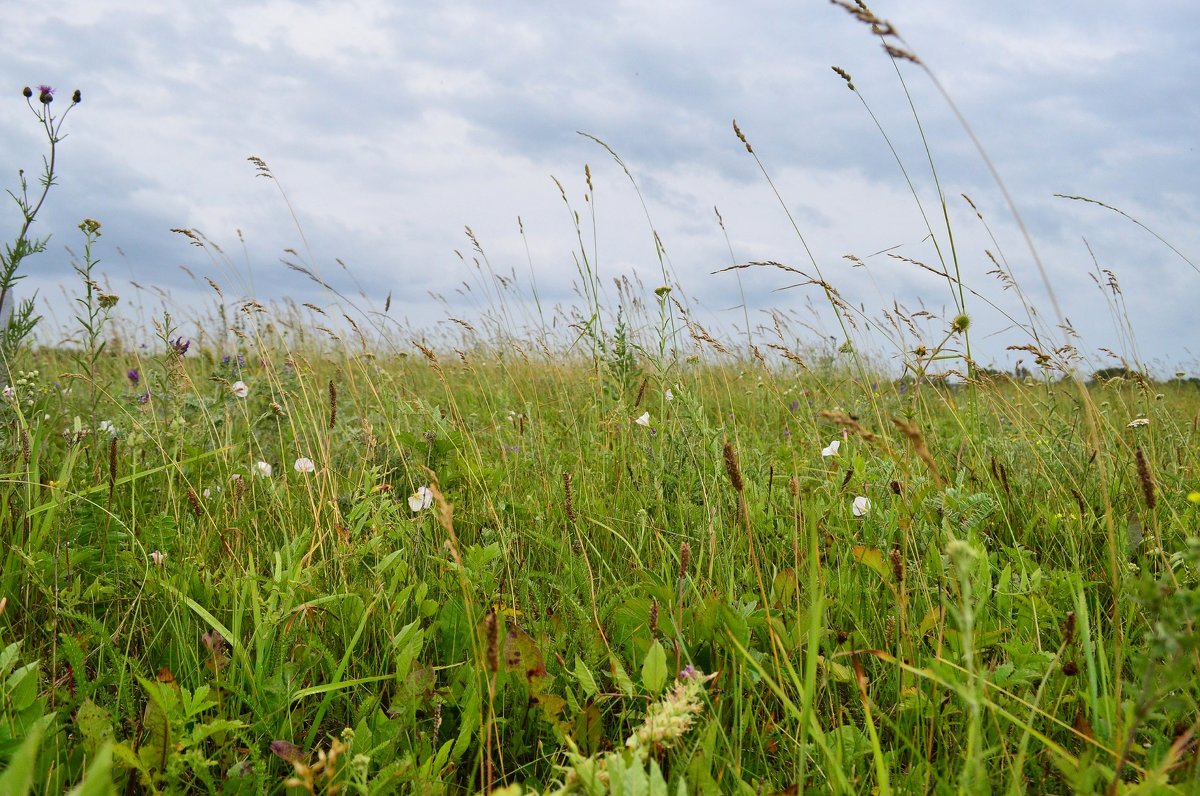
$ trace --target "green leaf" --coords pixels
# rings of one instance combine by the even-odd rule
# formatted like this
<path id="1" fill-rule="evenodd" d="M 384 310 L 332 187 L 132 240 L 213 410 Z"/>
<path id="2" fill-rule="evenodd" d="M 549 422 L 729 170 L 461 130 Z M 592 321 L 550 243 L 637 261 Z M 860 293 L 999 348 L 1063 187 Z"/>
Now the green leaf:
<path id="1" fill-rule="evenodd" d="M 667 673 L 666 654 L 661 642 L 656 639 L 648 651 L 642 667 L 642 683 L 651 693 L 656 694 L 661 692 L 666 683 Z"/>
<path id="2" fill-rule="evenodd" d="M 115 796 L 116 792 L 111 776 L 113 748 L 111 743 L 105 743 L 92 758 L 91 762 L 81 783 L 68 792 L 67 796 Z"/>
<path id="3" fill-rule="evenodd" d="M 39 748 L 47 723 L 39 721 L 35 723 L 19 748 L 9 762 L 8 768 L 0 777 L 0 792 L 6 796 L 26 796 L 32 788 L 36 771 L 36 765 Z"/>
<path id="4" fill-rule="evenodd" d="M 82 738 L 85 752 L 89 758 L 97 756 L 100 749 L 113 740 L 114 732 L 110 712 L 96 705 L 90 698 L 86 698 L 77 711 L 75 720 L 76 726 Z M 111 761 L 111 747 L 107 753 Z"/>
<path id="5" fill-rule="evenodd" d="M 588 697 L 594 696 L 599 690 L 593 675 L 580 657 L 576 655 L 574 675 Z"/>

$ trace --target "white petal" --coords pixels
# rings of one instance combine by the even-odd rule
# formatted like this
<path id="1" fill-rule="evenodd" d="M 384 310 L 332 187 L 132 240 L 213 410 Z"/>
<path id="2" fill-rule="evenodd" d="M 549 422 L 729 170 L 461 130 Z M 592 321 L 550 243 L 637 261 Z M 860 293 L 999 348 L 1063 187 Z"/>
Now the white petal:
<path id="1" fill-rule="evenodd" d="M 635 423 L 642 426 L 648 427 L 650 424 L 650 416 L 649 412 L 646 412 L 639 417 L 635 419 Z"/>
<path id="2" fill-rule="evenodd" d="M 870 509 L 870 500 L 864 496 L 858 496 L 854 498 L 852 509 L 854 516 L 859 517 L 866 515 Z"/>
<path id="3" fill-rule="evenodd" d="M 822 457 L 828 457 L 837 455 L 841 443 L 840 440 L 833 440 L 828 446 L 823 449 L 821 453 Z"/>
<path id="4" fill-rule="evenodd" d="M 294 468 L 297 472 L 304 473 L 311 473 L 316 469 L 313 461 L 306 457 L 299 457 L 294 464 Z"/>

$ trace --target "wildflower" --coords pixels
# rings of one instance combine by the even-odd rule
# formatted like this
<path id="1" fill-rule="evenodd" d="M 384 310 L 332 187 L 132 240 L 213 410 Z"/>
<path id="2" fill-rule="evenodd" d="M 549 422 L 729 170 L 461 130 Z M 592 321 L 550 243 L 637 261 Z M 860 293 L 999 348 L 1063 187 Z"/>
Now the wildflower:
<path id="1" fill-rule="evenodd" d="M 640 417 L 636 418 L 634 422 L 639 425 L 645 427 L 650 427 L 650 416 L 649 412 L 644 412 Z"/>
<path id="2" fill-rule="evenodd" d="M 190 341 L 180 336 L 169 342 L 174 353 L 181 357 L 186 354 L 190 346 Z"/>
<path id="3" fill-rule="evenodd" d="M 53 101 L 54 88 L 47 85 L 39 85 L 38 88 L 39 96 L 39 100 L 42 104 L 47 105 Z"/>
<path id="4" fill-rule="evenodd" d="M 140 371 L 136 368 L 132 368 L 127 371 L 127 377 L 133 387 L 137 387 L 140 381 Z"/>
<path id="5" fill-rule="evenodd" d="M 1127 424 L 1127 428 L 1139 428 L 1147 426 L 1150 424 L 1150 420 L 1144 417 L 1140 417 L 1133 420 Z"/>
<path id="6" fill-rule="evenodd" d="M 836 456 L 840 447 L 841 441 L 835 439 L 826 447 L 821 452 L 822 457 L 829 457 Z"/>
<path id="7" fill-rule="evenodd" d="M 3 389 L 3 394 L 4 398 L 8 399 L 12 399 L 16 397 L 16 389 L 10 385 L 6 385 Z"/>
<path id="8" fill-rule="evenodd" d="M 702 712 L 704 707 L 703 696 L 705 684 L 716 675 L 706 675 L 688 665 L 681 673 L 680 677 L 670 692 L 660 701 L 650 706 L 643 723 L 626 741 L 626 747 L 640 754 L 646 754 L 653 750 L 660 750 L 671 746 L 691 728 L 696 716 Z"/>
<path id="9" fill-rule="evenodd" d="M 255 474 L 261 477 L 268 478 L 272 475 L 273 471 L 272 465 L 264 461 L 261 460 L 255 463 L 254 468 Z"/>
<path id="10" fill-rule="evenodd" d="M 98 423 L 98 431 L 102 433 L 116 434 L 116 429 L 111 420 L 103 420 Z"/>
<path id="11" fill-rule="evenodd" d="M 238 380 L 231 385 L 230 390 L 234 396 L 240 399 L 246 398 L 249 392 L 249 388 L 244 381 Z"/>
<path id="12" fill-rule="evenodd" d="M 1200 504 L 1200 491 L 1193 490 L 1187 495 L 1187 499 L 1190 503 L 1195 504 Z"/>
<path id="13" fill-rule="evenodd" d="M 433 499 L 433 493 L 428 487 L 422 486 L 417 489 L 417 491 L 408 498 L 408 503 L 412 512 L 419 512 L 428 508 L 432 505 Z"/>
<path id="14" fill-rule="evenodd" d="M 664 391 L 664 399 L 668 402 L 673 401 L 674 397 L 672 390 L 669 388 Z"/>
<path id="15" fill-rule="evenodd" d="M 167 556 L 167 554 L 158 550 L 150 552 L 149 557 L 156 567 L 163 567 Z"/>
<path id="16" fill-rule="evenodd" d="M 858 496 L 854 498 L 852 505 L 852 512 L 855 517 L 861 517 L 866 515 L 870 509 L 870 500 L 864 496 Z"/>
<path id="17" fill-rule="evenodd" d="M 295 471 L 301 473 L 312 473 L 315 469 L 315 464 L 309 457 L 300 457 L 295 460 L 294 467 Z"/>

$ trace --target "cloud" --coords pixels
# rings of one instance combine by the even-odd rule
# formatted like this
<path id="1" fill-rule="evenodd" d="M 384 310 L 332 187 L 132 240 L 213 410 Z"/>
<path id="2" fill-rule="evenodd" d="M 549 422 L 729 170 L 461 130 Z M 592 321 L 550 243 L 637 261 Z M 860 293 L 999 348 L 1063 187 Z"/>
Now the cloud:
<path id="1" fill-rule="evenodd" d="M 80 217 L 93 216 L 105 223 L 105 266 L 114 279 L 161 285 L 182 305 L 210 300 L 206 274 L 236 294 L 328 302 L 328 294 L 281 263 L 289 247 L 346 295 L 386 296 L 417 325 L 436 325 L 449 313 L 497 312 L 497 274 L 553 302 L 575 301 L 582 253 L 594 258 L 606 290 L 624 274 L 650 291 L 663 279 L 650 227 L 664 243 L 670 277 L 680 280 L 714 327 L 743 327 L 742 294 L 756 319 L 768 308 L 799 309 L 818 335 L 840 334 L 812 287 L 776 292 L 789 275 L 769 267 L 712 275 L 733 260 L 776 260 L 811 271 L 809 255 L 758 166 L 732 134 L 737 117 L 825 276 L 872 320 L 895 303 L 942 312 L 953 307 L 946 280 L 888 253 L 952 269 L 937 188 L 946 199 L 965 282 L 988 300 L 969 299 L 982 357 L 1011 362 L 1012 322 L 1025 314 L 1014 293 L 996 282 L 987 252 L 1002 258 L 1053 325 L 1042 278 L 984 162 L 929 79 L 911 64 L 892 65 L 865 29 L 835 8 L 778 2 L 617 4 L 570 7 L 540 1 L 516 7 L 463 0 L 423 8 L 378 2 L 261 2 L 214 6 L 103 1 L 29 9 L 0 31 L 4 72 L 22 80 L 82 87 L 86 102 L 73 113 L 61 152 L 62 177 L 39 224 L 56 237 L 27 286 L 57 301 L 72 287 L 68 246 Z M 986 148 L 1032 231 L 1062 309 L 1092 348 L 1121 345 L 1103 296 L 1090 281 L 1097 266 L 1115 271 L 1144 357 L 1170 359 L 1191 322 L 1182 301 L 1198 274 L 1167 247 L 1111 211 L 1054 198 L 1053 193 L 1085 194 L 1120 207 L 1188 254 L 1200 251 L 1195 131 L 1200 115 L 1192 80 L 1200 60 L 1185 34 L 1200 18 L 1191 4 L 1112 3 L 1102 15 L 1076 1 L 1051 5 L 1025 2 L 969 9 L 947 2 L 875 8 L 894 22 L 949 90 Z M 8 169 L 36 167 L 40 153 L 36 128 L 15 92 L 0 106 L 0 139 Z M 169 230 L 198 228 L 226 252 L 212 258 Z M 613 157 L 579 130 L 611 144 L 637 180 L 640 196 Z M 255 177 L 250 154 L 266 158 L 278 181 Z M 849 92 L 830 64 L 849 69 L 861 94 Z M 584 163 L 592 172 L 595 195 L 585 202 Z M 485 250 L 484 260 L 463 233 L 468 224 Z M 986 228 L 959 196 L 964 192 L 983 212 Z"/>

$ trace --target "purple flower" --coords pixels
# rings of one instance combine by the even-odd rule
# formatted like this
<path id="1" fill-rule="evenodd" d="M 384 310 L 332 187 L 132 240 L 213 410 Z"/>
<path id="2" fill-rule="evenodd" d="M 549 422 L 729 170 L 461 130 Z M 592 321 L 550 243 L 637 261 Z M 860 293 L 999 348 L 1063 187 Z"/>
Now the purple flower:
<path id="1" fill-rule="evenodd" d="M 38 90 L 40 94 L 53 94 L 55 90 L 54 88 L 47 85 L 39 85 Z"/>
<path id="2" fill-rule="evenodd" d="M 800 404 L 798 399 L 796 399 L 791 402 L 790 407 L 790 411 L 794 412 L 798 410 Z"/>
<path id="3" fill-rule="evenodd" d="M 39 96 L 39 100 L 42 104 L 47 105 L 53 101 L 54 88 L 46 85 L 38 85 Z"/>
<path id="4" fill-rule="evenodd" d="M 138 402 L 141 404 L 145 404 L 150 401 L 151 395 L 149 391 L 147 391 L 140 396 L 139 395 Z"/>
<path id="5" fill-rule="evenodd" d="M 136 368 L 132 368 L 128 370 L 126 375 L 132 386 L 136 387 L 140 382 L 140 371 Z"/>
<path id="6" fill-rule="evenodd" d="M 699 674 L 692 664 L 688 664 L 680 671 L 678 677 L 682 680 L 687 680 L 697 676 Z"/>
<path id="7" fill-rule="evenodd" d="M 190 340 L 185 339 L 181 336 L 170 341 L 170 345 L 175 353 L 180 356 L 184 356 L 190 347 Z"/>

